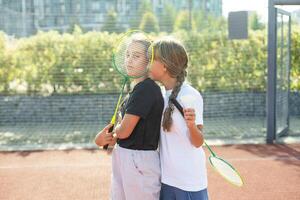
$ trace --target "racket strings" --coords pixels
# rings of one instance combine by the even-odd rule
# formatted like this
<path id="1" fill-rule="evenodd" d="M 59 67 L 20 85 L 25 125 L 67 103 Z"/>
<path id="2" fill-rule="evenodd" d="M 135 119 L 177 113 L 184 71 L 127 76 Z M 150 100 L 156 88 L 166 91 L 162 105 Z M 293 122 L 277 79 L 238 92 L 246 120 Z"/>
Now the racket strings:
<path id="1" fill-rule="evenodd" d="M 149 55 L 149 51 L 151 51 L 151 43 L 149 39 L 141 33 L 133 33 L 127 35 L 120 40 L 118 45 L 114 53 L 113 61 L 116 68 L 123 76 L 131 78 L 138 78 L 146 75 L 148 71 L 149 61 L 150 63 Z"/>
<path id="2" fill-rule="evenodd" d="M 237 171 L 228 163 L 221 159 L 217 157 L 210 156 L 209 159 L 213 167 L 226 179 L 233 184 L 237 186 L 241 186 L 243 185 L 243 181 Z"/>

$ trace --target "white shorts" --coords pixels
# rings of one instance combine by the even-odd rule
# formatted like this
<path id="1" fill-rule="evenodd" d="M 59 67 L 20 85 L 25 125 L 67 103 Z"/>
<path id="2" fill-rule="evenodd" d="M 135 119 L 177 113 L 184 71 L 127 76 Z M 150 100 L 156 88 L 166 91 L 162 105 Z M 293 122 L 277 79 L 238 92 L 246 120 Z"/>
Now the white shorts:
<path id="1" fill-rule="evenodd" d="M 161 186 L 161 181 L 160 164 L 159 155 L 158 151 L 152 151 L 132 150 L 121 147 L 117 144 L 113 151 L 112 156 L 112 176 L 111 199 L 114 200 L 158 200 L 160 192 Z"/>

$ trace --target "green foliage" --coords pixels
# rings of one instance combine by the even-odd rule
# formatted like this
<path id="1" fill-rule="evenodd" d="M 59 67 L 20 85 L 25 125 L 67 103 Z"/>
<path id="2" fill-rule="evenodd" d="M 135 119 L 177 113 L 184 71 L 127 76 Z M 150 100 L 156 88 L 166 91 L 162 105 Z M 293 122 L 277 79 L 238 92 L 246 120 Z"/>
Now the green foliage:
<path id="1" fill-rule="evenodd" d="M 209 26 L 209 24 L 206 16 L 204 12 L 205 11 L 199 10 L 201 11 L 193 11 L 193 16 L 195 20 L 195 24 L 197 28 L 197 31 L 201 31 L 207 29 Z"/>
<path id="2" fill-rule="evenodd" d="M 3 56 L 5 47 L 5 33 L 1 32 L 0 33 L 0 56 Z"/>
<path id="3" fill-rule="evenodd" d="M 188 31 L 192 30 L 194 26 L 194 22 L 192 18 L 192 22 L 191 20 L 190 22 L 189 13 L 188 11 L 180 11 L 177 17 L 174 25 L 174 29 L 175 31 L 182 30 Z"/>
<path id="4" fill-rule="evenodd" d="M 41 32 L 32 37 L 12 40 L 8 40 L 4 34 L 0 32 L 0 94 L 17 94 L 21 93 L 34 94 L 63 94 L 82 93 L 86 94 L 114 92 L 119 91 L 122 78 L 112 66 L 111 59 L 113 45 L 120 35 L 106 32 L 94 32 L 82 33 L 78 30 L 71 34 L 67 33 L 63 34 L 54 31 L 45 33 Z M 189 54 L 188 80 L 200 91 L 266 91 L 267 63 L 267 38 L 264 30 L 250 31 L 248 40 L 228 40 L 226 32 L 214 31 L 208 33 L 204 32 L 182 31 L 174 33 L 177 38 L 183 42 Z M 293 27 L 291 52 L 292 58 L 291 67 L 291 91 L 300 90 L 300 27 Z M 162 34 L 151 33 L 152 36 L 160 37 Z"/>
<path id="5" fill-rule="evenodd" d="M 134 14 L 129 13 L 129 20 L 130 28 L 133 29 L 138 29 L 141 23 L 141 20 L 145 12 L 152 12 L 152 4 L 150 0 L 142 0 L 142 1 L 139 5 L 138 11 Z"/>
<path id="6" fill-rule="evenodd" d="M 15 41 L 11 41 L 8 47 L 8 44 L 6 35 L 2 32 L 0 32 L 0 84 L 0 92 L 4 94 L 7 94 L 11 92 L 10 86 L 13 82 L 14 80 L 16 83 L 18 76 L 18 70 L 13 56 L 15 51 L 14 50 L 14 46 Z"/>
<path id="7" fill-rule="evenodd" d="M 265 28 L 265 26 L 261 21 L 261 19 L 256 12 L 252 12 L 252 14 L 250 11 L 249 24 L 250 29 L 255 30 L 261 30 Z"/>
<path id="8" fill-rule="evenodd" d="M 300 26 L 295 26 L 297 25 L 293 26 L 292 25 L 291 44 L 291 63 L 290 82 L 291 80 L 290 89 L 293 91 L 300 91 Z"/>
<path id="9" fill-rule="evenodd" d="M 194 33 L 183 35 L 184 40 L 190 56 L 190 66 L 188 70 L 189 79 L 195 87 L 202 91 L 246 91 L 248 90 L 261 91 L 265 90 L 266 48 L 266 41 L 265 36 L 261 31 L 260 33 L 252 34 L 249 38 L 249 40 L 243 41 L 229 41 L 225 33 L 198 34 Z"/>
<path id="10" fill-rule="evenodd" d="M 9 85 L 8 87 L 9 82 L 8 82 L 6 74 L 7 73 L 6 66 L 7 68 L 5 57 L 5 42 L 6 44 L 5 38 L 5 34 L 2 32 L 0 32 L 0 82 L 3 84 L 0 84 L 0 91 L 2 91 L 7 94 Z"/>
<path id="11" fill-rule="evenodd" d="M 202 11 L 195 11 L 193 12 L 193 16 L 194 22 L 193 20 L 194 25 L 193 26 L 196 31 L 200 32 L 204 32 L 208 33 L 213 31 L 216 32 L 222 32 L 226 30 L 227 29 L 227 25 L 226 20 L 224 17 L 218 17 L 211 15 L 208 14 L 201 10 Z"/>
<path id="12" fill-rule="evenodd" d="M 79 22 L 71 22 L 70 24 L 67 32 L 70 33 L 75 33 L 73 32 L 82 33 L 83 32 L 83 28 L 81 27 Z"/>
<path id="13" fill-rule="evenodd" d="M 5 42 L 6 44 L 5 38 L 5 34 L 2 32 L 0 32 L 0 66 L 3 66 L 5 53 Z"/>
<path id="14" fill-rule="evenodd" d="M 159 26 L 158 21 L 154 14 L 151 12 L 146 12 L 143 16 L 139 29 L 140 27 L 140 30 L 142 30 L 147 33 L 154 32 L 159 32 Z"/>
<path id="15" fill-rule="evenodd" d="M 57 32 L 51 32 L 43 33 L 41 32 L 34 36 L 29 38 L 20 39 L 16 50 L 10 54 L 12 58 L 9 64 L 1 65 L 4 69 L 11 69 L 6 66 L 16 66 L 20 69 L 18 73 L 11 71 L 14 76 L 11 80 L 2 81 L 7 75 L 0 73 L 1 82 L 10 82 L 17 79 L 20 84 L 25 85 L 27 94 L 34 94 L 38 93 L 42 94 L 63 93 L 101 93 L 109 91 L 116 91 L 120 86 L 121 78 L 113 69 L 111 63 L 111 53 L 112 45 L 118 36 L 114 34 L 90 32 L 85 34 L 80 34 L 76 33 L 72 34 L 67 33 L 62 35 Z M 16 87 L 13 93 L 21 93 Z M 5 92 L 5 88 L 0 88 L 0 92 Z M 11 64 L 12 60 L 15 62 Z"/>
<path id="16" fill-rule="evenodd" d="M 166 4 L 164 5 L 161 13 L 158 17 L 159 19 L 159 23 L 160 31 L 164 32 L 168 32 L 169 33 L 173 31 L 174 24 L 176 15 L 176 11 L 172 4 L 168 4 L 164 3 Z"/>
<path id="17" fill-rule="evenodd" d="M 111 33 L 113 32 L 118 33 L 122 31 L 118 26 L 117 19 L 118 19 L 117 14 L 114 10 L 109 10 L 111 11 L 108 11 L 103 27 L 100 29 L 103 31 L 107 31 Z"/>

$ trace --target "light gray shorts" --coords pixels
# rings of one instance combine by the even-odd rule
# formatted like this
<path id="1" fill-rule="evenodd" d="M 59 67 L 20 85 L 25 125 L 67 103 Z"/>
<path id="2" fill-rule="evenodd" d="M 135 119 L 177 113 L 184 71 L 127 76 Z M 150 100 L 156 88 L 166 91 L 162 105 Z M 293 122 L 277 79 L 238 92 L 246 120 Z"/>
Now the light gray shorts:
<path id="1" fill-rule="evenodd" d="M 113 151 L 112 156 L 112 175 L 111 198 L 113 200 L 158 200 L 160 192 L 161 186 L 160 160 L 158 151 L 154 151 L 132 150 L 120 147 L 117 144 Z"/>

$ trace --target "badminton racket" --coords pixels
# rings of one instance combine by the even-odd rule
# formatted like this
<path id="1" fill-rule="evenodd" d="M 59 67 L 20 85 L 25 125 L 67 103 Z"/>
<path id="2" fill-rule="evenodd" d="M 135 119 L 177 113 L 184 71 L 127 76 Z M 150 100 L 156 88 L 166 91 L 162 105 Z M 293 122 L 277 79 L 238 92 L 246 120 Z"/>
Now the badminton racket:
<path id="1" fill-rule="evenodd" d="M 208 144 L 204 141 L 205 146 L 207 147 L 210 153 L 209 160 L 210 164 L 213 168 L 216 171 L 227 181 L 235 186 L 239 187 L 243 186 L 244 182 L 241 176 L 237 170 L 228 162 L 221 158 L 217 156 L 215 152 L 213 152 L 213 151 Z M 171 101 L 174 105 L 179 111 L 182 115 L 184 118 L 184 115 L 183 108 L 175 98 L 172 98 Z"/>
<path id="2" fill-rule="evenodd" d="M 144 32 L 137 30 L 132 30 L 134 31 L 129 31 L 122 35 L 120 39 L 117 42 L 115 47 L 113 51 L 112 59 L 112 63 L 114 68 L 117 72 L 123 76 L 123 82 L 118 100 L 116 105 L 115 110 L 110 122 L 112 125 L 108 132 L 113 132 L 116 121 L 117 115 L 122 98 L 124 91 L 125 86 L 129 79 L 134 79 L 139 78 L 145 76 L 148 72 L 148 67 L 152 64 L 154 55 L 153 54 L 153 48 L 151 44 L 151 41 Z M 136 66 L 132 62 L 135 58 L 141 60 L 140 65 Z M 108 149 L 108 145 L 106 145 L 102 148 Z"/>

